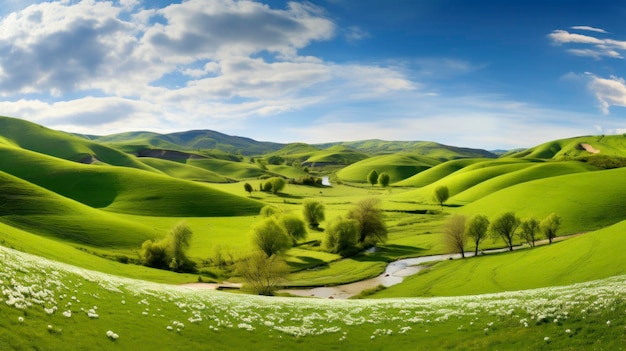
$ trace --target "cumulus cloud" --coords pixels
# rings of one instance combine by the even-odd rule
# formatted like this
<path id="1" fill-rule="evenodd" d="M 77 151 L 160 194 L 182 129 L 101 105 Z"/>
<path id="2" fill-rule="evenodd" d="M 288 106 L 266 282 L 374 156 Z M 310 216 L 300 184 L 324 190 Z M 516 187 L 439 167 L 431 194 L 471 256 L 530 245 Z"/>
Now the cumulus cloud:
<path id="1" fill-rule="evenodd" d="M 128 129 L 143 117 L 147 123 L 174 123 L 181 128 L 201 120 L 252 117 L 292 111 L 323 103 L 340 95 L 347 99 L 377 98 L 393 92 L 415 89 L 415 85 L 398 68 L 363 64 L 342 65 L 325 61 L 321 58 L 300 55 L 300 50 L 317 41 L 333 40 L 339 31 L 336 25 L 322 9 L 308 2 L 290 3 L 281 10 L 258 2 L 231 0 L 190 0 L 160 8 L 146 9 L 140 0 L 100 1 L 99 0 L 41 2 L 0 17 L 0 96 L 4 97 L 2 114 L 29 118 L 56 127 L 74 130 L 96 126 L 124 126 Z M 364 37 L 366 31 L 350 28 L 349 32 Z"/>
<path id="2" fill-rule="evenodd" d="M 595 59 L 600 59 L 604 57 L 621 59 L 623 57 L 620 51 L 626 51 L 626 41 L 604 38 L 600 38 L 590 35 L 571 33 L 565 30 L 555 30 L 547 36 L 556 45 L 575 45 L 576 47 L 565 50 L 571 54 L 576 56 L 591 57 Z M 606 30 L 587 26 L 575 26 L 571 29 L 588 31 L 600 34 L 607 34 Z"/>
<path id="3" fill-rule="evenodd" d="M 626 107 L 626 82 L 623 78 L 612 76 L 608 78 L 603 78 L 593 75 L 589 75 L 590 79 L 589 88 L 594 94 L 599 102 L 600 108 L 604 114 L 608 114 L 611 106 L 617 106 Z"/>

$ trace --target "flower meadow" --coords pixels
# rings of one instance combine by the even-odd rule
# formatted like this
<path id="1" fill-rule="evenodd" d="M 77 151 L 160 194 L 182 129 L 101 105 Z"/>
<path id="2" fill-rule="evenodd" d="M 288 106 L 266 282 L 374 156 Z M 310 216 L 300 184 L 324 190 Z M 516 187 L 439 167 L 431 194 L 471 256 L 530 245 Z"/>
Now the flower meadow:
<path id="1" fill-rule="evenodd" d="M 320 350 L 363 349 L 391 349 L 402 347 L 410 349 L 509 349 L 514 350 L 585 349 L 616 350 L 626 345 L 626 276 L 568 286 L 477 296 L 366 300 L 327 300 L 323 299 L 255 296 L 159 284 L 117 277 L 54 262 L 35 256 L 0 247 L 0 285 L 3 300 L 0 309 L 0 349 L 78 350 L 171 349 L 233 350 L 254 348 L 260 350 L 283 348 Z"/>

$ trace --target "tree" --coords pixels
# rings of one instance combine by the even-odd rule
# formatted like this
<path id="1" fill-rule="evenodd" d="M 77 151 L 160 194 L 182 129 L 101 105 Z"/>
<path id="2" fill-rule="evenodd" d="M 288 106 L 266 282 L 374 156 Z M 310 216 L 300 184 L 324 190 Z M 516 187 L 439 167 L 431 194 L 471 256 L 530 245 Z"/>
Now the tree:
<path id="1" fill-rule="evenodd" d="M 187 224 L 183 222 L 178 222 L 171 230 L 168 236 L 167 240 L 169 244 L 168 247 L 171 252 L 171 257 L 169 265 L 172 270 L 177 271 L 184 266 L 189 261 L 186 255 L 186 251 L 188 250 L 193 232 Z"/>
<path id="2" fill-rule="evenodd" d="M 195 263 L 187 258 L 186 253 L 190 245 L 191 238 L 193 233 L 188 225 L 184 222 L 180 222 L 172 228 L 166 237 L 159 240 L 148 240 L 143 243 L 140 253 L 141 260 L 144 265 L 155 268 L 164 269 L 171 269 L 175 271 L 188 271 L 193 269 Z"/>
<path id="3" fill-rule="evenodd" d="M 270 217 L 277 215 L 281 212 L 280 209 L 270 205 L 267 205 L 262 207 L 259 214 L 260 216 L 265 218 Z"/>
<path id="4" fill-rule="evenodd" d="M 501 238 L 505 243 L 511 252 L 513 249 L 513 239 L 516 231 L 520 224 L 519 218 L 515 216 L 514 212 L 507 212 L 502 215 L 493 222 L 490 227 L 490 230 L 493 236 L 497 238 Z"/>
<path id="5" fill-rule="evenodd" d="M 539 221 L 535 218 L 529 218 L 521 223 L 520 231 L 519 235 L 521 239 L 528 243 L 531 248 L 535 246 L 536 238 L 540 231 L 540 225 Z"/>
<path id="6" fill-rule="evenodd" d="M 468 238 L 472 239 L 475 246 L 475 251 L 474 256 L 478 256 L 479 244 L 487 235 L 487 231 L 489 226 L 489 221 L 487 217 L 482 215 L 477 215 L 472 218 L 468 223 L 466 230 L 466 234 Z"/>
<path id="7" fill-rule="evenodd" d="M 390 177 L 387 173 L 383 172 L 378 177 L 377 181 L 380 186 L 384 188 L 388 186 L 390 182 Z"/>
<path id="8" fill-rule="evenodd" d="M 449 253 L 460 253 L 462 258 L 465 258 L 465 245 L 466 241 L 465 230 L 466 217 L 461 215 L 454 215 L 448 220 L 444 226 L 443 233 L 444 234 L 443 239 L 445 248 L 447 249 Z"/>
<path id="9" fill-rule="evenodd" d="M 553 240 L 557 235 L 557 232 L 561 223 L 561 219 L 556 213 L 552 213 L 541 222 L 540 227 L 545 236 L 549 240 L 549 244 L 551 244 Z"/>
<path id="10" fill-rule="evenodd" d="M 359 233 L 359 225 L 357 221 L 353 219 L 347 219 L 339 217 L 329 223 L 325 231 L 326 235 L 324 239 L 323 246 L 330 252 L 339 254 L 346 257 L 356 252 L 355 248 L 358 241 Z"/>
<path id="11" fill-rule="evenodd" d="M 263 252 L 255 252 L 254 254 L 242 260 L 237 264 L 236 273 L 244 279 L 245 283 L 244 287 L 259 295 L 272 295 L 279 286 L 289 271 L 287 266 L 281 258 L 275 255 L 267 257 Z"/>
<path id="12" fill-rule="evenodd" d="M 273 177 L 268 180 L 268 181 L 271 185 L 271 189 L 273 194 L 276 194 L 281 191 L 285 188 L 286 183 L 284 179 L 280 177 Z"/>
<path id="13" fill-rule="evenodd" d="M 141 261 L 143 265 L 154 268 L 163 269 L 167 269 L 169 264 L 168 259 L 167 251 L 165 245 L 163 245 L 162 240 L 146 240 L 142 245 L 140 253 Z"/>
<path id="14" fill-rule="evenodd" d="M 367 176 L 367 180 L 373 187 L 378 181 L 378 172 L 377 174 L 376 170 L 371 170 Z"/>
<path id="15" fill-rule="evenodd" d="M 307 233 L 304 221 L 301 218 L 294 214 L 285 214 L 279 218 L 279 223 L 285 230 L 291 239 L 294 245 L 297 241 L 305 239 L 307 235 Z"/>
<path id="16" fill-rule="evenodd" d="M 253 187 L 248 183 L 245 183 L 244 186 L 244 190 L 249 193 L 250 196 L 253 191 Z"/>
<path id="17" fill-rule="evenodd" d="M 303 216 L 305 221 L 309 226 L 310 228 L 317 229 L 321 221 L 325 220 L 325 209 L 323 205 L 319 202 L 312 200 L 308 199 L 303 202 Z"/>
<path id="18" fill-rule="evenodd" d="M 291 246 L 291 240 L 283 227 L 279 225 L 275 218 L 269 217 L 256 224 L 253 228 L 253 243 L 269 257 L 285 250 Z"/>
<path id="19" fill-rule="evenodd" d="M 374 245 L 378 242 L 382 242 L 386 241 L 388 232 L 385 223 L 384 223 L 382 210 L 378 206 L 381 200 L 373 198 L 366 198 L 356 203 L 349 211 L 347 215 L 348 219 L 353 219 L 357 221 L 359 225 L 359 242 Z"/>
<path id="20" fill-rule="evenodd" d="M 449 190 L 447 186 L 439 186 L 435 189 L 434 196 L 435 200 L 439 203 L 443 211 L 443 206 L 445 202 L 449 199 Z"/>

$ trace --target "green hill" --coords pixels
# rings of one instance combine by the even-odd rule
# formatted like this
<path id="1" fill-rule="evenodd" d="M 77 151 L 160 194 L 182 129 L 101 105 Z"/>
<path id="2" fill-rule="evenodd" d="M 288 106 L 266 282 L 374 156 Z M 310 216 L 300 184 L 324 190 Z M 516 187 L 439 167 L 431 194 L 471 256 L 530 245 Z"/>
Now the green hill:
<path id="1" fill-rule="evenodd" d="M 422 187 L 435 182 L 459 170 L 475 163 L 483 162 L 489 160 L 482 158 L 469 158 L 467 159 L 463 159 L 447 161 L 432 167 L 426 170 L 404 180 L 396 183 L 393 185 L 399 186 L 418 187 Z"/>
<path id="2" fill-rule="evenodd" d="M 223 192 L 205 185 L 131 168 L 80 164 L 25 150 L 0 146 L 0 170 L 21 178 L 42 187 L 92 207 L 133 214 L 163 216 L 233 216 L 258 213 L 262 204 L 252 200 Z"/>
<path id="3" fill-rule="evenodd" d="M 621 181 L 626 175 L 626 168 L 578 173 L 533 180 L 508 187 L 494 193 L 485 196 L 474 202 L 462 207 L 459 211 L 466 214 L 484 214 L 492 218 L 508 211 L 514 211 L 522 218 L 533 216 L 542 218 L 553 212 L 562 217 L 562 234 L 569 234 L 598 229 L 615 224 L 626 219 L 626 202 L 622 201 L 626 194 L 626 182 Z"/>
<path id="4" fill-rule="evenodd" d="M 441 160 L 446 160 L 471 157 L 496 158 L 496 155 L 486 150 L 457 147 L 445 145 L 433 142 L 423 141 L 387 141 L 375 139 L 373 140 L 368 140 L 348 142 L 341 142 L 322 144 L 317 144 L 317 147 L 326 148 L 338 145 L 345 146 L 362 153 L 374 155 L 378 154 L 403 153 L 409 153 Z"/>
<path id="5" fill-rule="evenodd" d="M 405 153 L 398 154 L 375 156 L 353 164 L 344 168 L 336 174 L 341 180 L 346 181 L 363 183 L 367 182 L 366 177 L 373 169 L 379 174 L 384 172 L 389 174 L 391 183 L 397 182 L 424 171 L 438 164 L 440 161 L 427 157 Z"/>
<path id="6" fill-rule="evenodd" d="M 376 295 L 380 297 L 439 296 L 478 294 L 572 284 L 626 274 L 626 257 L 622 251 L 626 244 L 626 220 L 610 227 L 550 245 L 504 254 L 493 254 L 481 257 L 462 260 L 445 261 L 438 264 L 427 273 L 410 277 L 401 284 L 390 288 Z"/>
<path id="7" fill-rule="evenodd" d="M 537 179 L 553 177 L 567 174 L 587 172 L 597 170 L 597 168 L 581 162 L 573 161 L 568 161 L 564 162 L 548 162 L 531 165 L 516 171 L 509 172 L 486 180 L 472 187 L 457 194 L 450 199 L 450 203 L 470 203 L 490 194 L 494 193 L 510 186 Z"/>
<path id="8" fill-rule="evenodd" d="M 3 172 L 0 172 L 0 222 L 37 234 L 92 247 L 121 248 L 135 248 L 140 246 L 143 241 L 162 235 L 158 230 L 140 223 L 124 220 L 74 201 Z"/>
<path id="9" fill-rule="evenodd" d="M 229 179 L 215 172 L 198 167 L 177 162 L 162 159 L 146 157 L 141 157 L 140 161 L 155 169 L 173 177 L 183 179 L 215 183 L 224 183 L 229 182 Z"/>
<path id="10" fill-rule="evenodd" d="M 617 135 L 603 136 L 584 136 L 551 141 L 542 144 L 525 150 L 508 154 L 507 156 L 522 158 L 556 159 L 569 158 L 586 157 L 596 155 L 615 157 L 626 157 L 626 136 L 622 135 Z"/>
<path id="11" fill-rule="evenodd" d="M 240 153 L 244 155 L 255 155 L 267 153 L 275 151 L 281 148 L 283 144 L 268 142 L 262 142 L 247 138 L 228 135 L 214 131 L 208 130 L 195 130 L 166 134 L 161 134 L 146 132 L 139 132 L 123 133 L 105 136 L 90 136 L 93 140 L 104 143 L 110 143 L 117 146 L 122 145 L 145 145 L 150 147 L 177 150 L 196 150 L 201 149 L 210 150 L 212 149 L 234 154 Z"/>
<path id="12" fill-rule="evenodd" d="M 13 146 L 72 161 L 89 163 L 95 161 L 111 165 L 136 168 L 151 171 L 155 171 L 154 169 L 138 161 L 135 157 L 128 155 L 123 152 L 85 139 L 75 135 L 49 129 L 42 126 L 19 119 L 4 117 L 0 117 L 0 132 L 1 140 L 7 146 Z"/>

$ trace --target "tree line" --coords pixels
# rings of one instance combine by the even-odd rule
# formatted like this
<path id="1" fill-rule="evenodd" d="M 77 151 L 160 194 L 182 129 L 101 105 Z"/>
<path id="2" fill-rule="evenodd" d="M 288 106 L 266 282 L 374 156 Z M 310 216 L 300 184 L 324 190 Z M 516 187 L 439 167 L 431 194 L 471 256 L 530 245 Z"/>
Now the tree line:
<path id="1" fill-rule="evenodd" d="M 474 246 L 474 255 L 478 255 L 480 242 L 489 237 L 502 240 L 510 251 L 513 251 L 514 241 L 517 237 L 529 245 L 531 248 L 535 246 L 537 240 L 543 235 L 551 244 L 556 236 L 561 223 L 561 219 L 557 214 L 553 213 L 549 215 L 541 221 L 533 217 L 523 220 L 516 216 L 514 212 L 508 212 L 501 215 L 491 222 L 485 215 L 477 215 L 468 220 L 466 216 L 460 215 L 453 215 L 445 224 L 443 230 L 443 241 L 446 248 L 450 253 L 459 253 L 464 259 L 467 241 L 471 241 Z"/>

